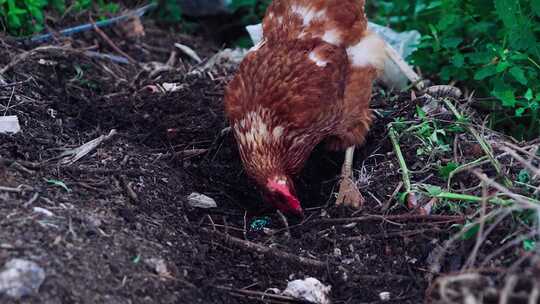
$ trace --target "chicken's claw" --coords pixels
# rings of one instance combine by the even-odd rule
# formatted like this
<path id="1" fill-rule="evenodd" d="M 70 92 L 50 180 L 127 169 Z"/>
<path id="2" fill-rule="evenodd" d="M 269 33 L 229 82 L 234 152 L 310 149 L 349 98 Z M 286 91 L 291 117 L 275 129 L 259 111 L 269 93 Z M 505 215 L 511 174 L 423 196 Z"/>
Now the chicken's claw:
<path id="1" fill-rule="evenodd" d="M 348 177 L 343 177 L 340 182 L 339 190 L 336 202 L 337 207 L 338 206 L 342 205 L 358 209 L 362 207 L 365 201 L 364 197 L 363 197 L 354 181 Z"/>
<path id="2" fill-rule="evenodd" d="M 352 169 L 353 159 L 355 147 L 353 146 L 347 149 L 344 162 L 343 164 L 341 178 L 339 188 L 338 197 L 337 195 L 336 205 L 343 205 L 355 208 L 359 208 L 362 207 L 365 201 L 356 184 L 353 180 L 352 175 Z"/>

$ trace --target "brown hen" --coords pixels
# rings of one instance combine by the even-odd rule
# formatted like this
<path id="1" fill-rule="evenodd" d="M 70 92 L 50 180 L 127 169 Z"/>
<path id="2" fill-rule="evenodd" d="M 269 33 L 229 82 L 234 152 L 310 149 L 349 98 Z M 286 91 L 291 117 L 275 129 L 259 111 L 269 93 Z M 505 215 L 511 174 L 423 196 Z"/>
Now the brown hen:
<path id="1" fill-rule="evenodd" d="M 330 150 L 347 150 L 343 167 L 337 203 L 358 207 L 364 201 L 352 179 L 352 161 L 355 146 L 363 143 L 372 121 L 372 116 L 369 106 L 373 82 L 383 70 L 387 56 L 384 42 L 368 30 L 363 0 L 275 0 L 269 7 L 263 22 L 263 40 L 249 52 L 241 64 L 235 77 L 227 88 L 225 98 L 225 109 L 237 142 L 244 166 L 249 176 L 254 179 L 261 190 L 265 201 L 283 212 L 302 215 L 302 208 L 295 192 L 293 178 L 298 175 L 315 146 L 323 141 Z"/>

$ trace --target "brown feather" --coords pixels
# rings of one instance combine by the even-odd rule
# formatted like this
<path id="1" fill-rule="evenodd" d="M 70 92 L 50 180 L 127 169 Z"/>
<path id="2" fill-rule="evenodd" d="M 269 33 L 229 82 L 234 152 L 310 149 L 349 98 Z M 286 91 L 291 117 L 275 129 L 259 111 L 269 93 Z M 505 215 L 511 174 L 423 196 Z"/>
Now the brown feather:
<path id="1" fill-rule="evenodd" d="M 263 22 L 263 42 L 251 51 L 242 62 L 236 75 L 227 88 L 225 96 L 225 109 L 234 132 L 246 171 L 262 188 L 272 176 L 294 176 L 299 173 L 314 147 L 324 140 L 330 149 L 343 149 L 363 142 L 372 120 L 369 104 L 373 82 L 380 69 L 379 41 L 368 32 L 363 0 L 275 0 L 269 7 Z"/>

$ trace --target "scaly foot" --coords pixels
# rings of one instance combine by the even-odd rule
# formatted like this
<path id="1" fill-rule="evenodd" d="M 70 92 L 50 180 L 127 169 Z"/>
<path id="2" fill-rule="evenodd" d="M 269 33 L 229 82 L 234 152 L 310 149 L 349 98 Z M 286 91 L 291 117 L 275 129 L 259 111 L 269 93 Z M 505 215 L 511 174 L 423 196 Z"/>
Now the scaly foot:
<path id="1" fill-rule="evenodd" d="M 338 197 L 337 195 L 336 205 L 343 205 L 358 209 L 362 207 L 365 201 L 356 184 L 353 179 L 352 174 L 352 166 L 355 147 L 353 146 L 347 149 L 344 164 L 343 163 L 341 178 L 339 188 Z"/>

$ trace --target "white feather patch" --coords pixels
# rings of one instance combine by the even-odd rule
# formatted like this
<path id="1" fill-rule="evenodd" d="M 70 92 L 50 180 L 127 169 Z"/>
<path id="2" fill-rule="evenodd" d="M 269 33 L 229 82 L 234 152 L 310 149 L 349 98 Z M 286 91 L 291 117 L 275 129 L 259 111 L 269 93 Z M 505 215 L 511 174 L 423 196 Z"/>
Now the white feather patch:
<path id="1" fill-rule="evenodd" d="M 308 57 L 311 61 L 315 62 L 316 65 L 320 67 L 326 67 L 326 66 L 328 63 L 329 62 L 319 57 L 319 56 L 315 51 L 311 51 L 308 56 Z"/>
<path id="2" fill-rule="evenodd" d="M 354 67 L 365 67 L 372 66 L 378 69 L 382 70 L 384 67 L 384 63 L 387 56 L 384 49 L 384 41 L 380 37 L 373 33 L 370 33 L 365 37 L 357 44 L 348 48 L 347 50 L 348 56 L 350 61 Z"/>
<path id="3" fill-rule="evenodd" d="M 316 11 L 312 8 L 306 7 L 307 6 L 295 5 L 291 5 L 291 10 L 302 18 L 304 26 L 308 26 L 313 20 L 325 17 L 326 16 L 326 12 L 324 10 L 320 11 Z"/>
<path id="4" fill-rule="evenodd" d="M 330 44 L 335 45 L 337 46 L 341 44 L 341 38 L 338 31 L 335 29 L 331 29 L 333 30 L 327 30 L 322 37 L 322 40 Z"/>
<path id="5" fill-rule="evenodd" d="M 234 126 L 235 133 L 242 144 L 251 146 L 264 145 L 273 144 L 280 141 L 285 129 L 283 126 L 271 126 L 270 113 L 268 109 L 260 108 L 256 111 L 252 111 L 246 114 L 244 118 L 237 122 Z"/>

